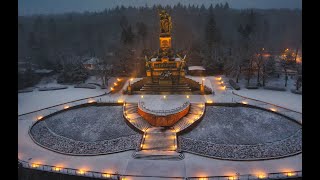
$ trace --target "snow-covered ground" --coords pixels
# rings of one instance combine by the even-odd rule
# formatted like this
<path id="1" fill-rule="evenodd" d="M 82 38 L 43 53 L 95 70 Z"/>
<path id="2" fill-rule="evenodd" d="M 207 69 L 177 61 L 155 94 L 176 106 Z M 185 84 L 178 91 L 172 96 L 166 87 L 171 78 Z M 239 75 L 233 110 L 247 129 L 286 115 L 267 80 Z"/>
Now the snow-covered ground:
<path id="1" fill-rule="evenodd" d="M 245 86 L 246 81 L 244 80 L 240 80 L 239 84 L 241 88 L 239 91 L 233 90 L 236 94 L 247 97 L 255 99 L 273 104 L 287 108 L 293 110 L 300 112 L 302 112 L 302 95 L 292 93 L 290 90 L 294 88 L 294 80 L 290 79 L 288 81 L 287 91 L 281 91 L 267 90 L 262 88 L 256 89 L 246 89 Z M 268 85 L 270 85 L 278 87 L 284 87 L 284 84 L 283 79 L 274 79 L 274 80 L 268 83 Z M 225 81 L 229 79 L 224 77 Z M 250 81 L 255 82 L 255 79 Z"/>
<path id="2" fill-rule="evenodd" d="M 133 151 L 129 151 L 107 155 L 95 156 L 68 156 L 52 152 L 37 145 L 33 142 L 28 134 L 28 130 L 33 121 L 32 115 L 29 116 L 19 117 L 18 126 L 18 157 L 23 160 L 35 163 L 41 163 L 50 165 L 102 172 L 111 173 L 117 172 L 123 174 L 149 175 L 158 176 L 180 176 L 184 177 L 197 176 L 199 177 L 225 175 L 235 175 L 235 173 L 246 174 L 252 174 L 272 172 L 302 170 L 302 154 L 280 159 L 259 161 L 249 161 L 243 162 L 212 159 L 188 153 L 184 153 L 185 157 L 182 161 L 156 160 L 141 160 L 132 158 Z M 110 89 L 79 89 L 69 86 L 68 89 L 52 91 L 43 91 L 41 92 L 36 89 L 32 92 L 28 93 L 18 93 L 18 113 L 20 114 L 78 99 L 102 94 Z M 301 109 L 301 95 L 292 94 L 288 89 L 286 92 L 258 89 L 260 90 L 248 90 L 243 88 L 239 91 L 234 91 L 245 96 L 280 105 L 291 109 Z M 221 102 L 232 102 L 233 95 L 229 89 L 224 91 L 216 77 L 211 76 L 207 77 L 204 84 L 216 91 L 214 95 L 190 95 L 189 102 L 202 102 L 206 101 Z M 121 92 L 116 94 L 104 96 L 102 99 L 107 100 L 121 100 L 129 102 L 137 102 L 141 99 L 141 95 L 121 95 Z M 163 98 L 163 95 L 144 95 L 144 100 L 151 100 Z M 186 95 L 167 95 L 167 99 L 173 96 L 186 99 Z M 53 86 L 58 85 L 53 83 L 39 85 L 42 86 Z M 201 77 L 191 78 L 201 82 Z M 113 79 L 108 82 L 113 85 Z M 130 176 L 125 179 L 135 179 Z M 223 81 L 227 82 L 227 78 Z"/>
<path id="3" fill-rule="evenodd" d="M 50 91 L 40 91 L 36 88 L 31 92 L 25 93 L 18 93 L 18 114 L 22 114 L 37 110 L 48 107 L 67 102 L 89 97 L 101 95 L 111 90 L 108 88 L 102 90 L 99 86 L 95 89 L 74 88 L 74 85 L 66 85 L 69 87 L 66 89 Z M 36 87 L 53 87 L 62 86 L 62 85 L 56 83 L 56 81 L 47 82 L 43 83 L 43 81 L 36 85 Z M 114 82 L 116 82 L 116 78 L 111 78 L 108 83 L 108 87 L 113 85 Z M 99 83 L 99 81 L 93 78 L 89 78 L 88 82 L 95 82 Z"/>

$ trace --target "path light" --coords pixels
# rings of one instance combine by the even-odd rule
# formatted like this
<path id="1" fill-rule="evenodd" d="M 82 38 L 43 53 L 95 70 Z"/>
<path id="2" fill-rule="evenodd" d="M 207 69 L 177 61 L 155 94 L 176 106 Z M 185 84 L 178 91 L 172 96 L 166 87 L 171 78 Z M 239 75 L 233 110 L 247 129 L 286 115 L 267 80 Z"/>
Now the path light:
<path id="1" fill-rule="evenodd" d="M 119 100 L 116 102 L 120 103 L 123 103 L 123 100 Z"/>
<path id="2" fill-rule="evenodd" d="M 185 97 L 189 99 L 189 95 L 188 95 Z"/>
<path id="3" fill-rule="evenodd" d="M 117 86 L 118 85 L 115 81 L 114 85 Z"/>
<path id="4" fill-rule="evenodd" d="M 64 109 L 67 109 L 71 106 L 66 106 L 68 105 L 64 106 Z"/>
<path id="5" fill-rule="evenodd" d="M 213 101 L 211 100 L 207 100 L 207 103 L 213 103 Z"/>
<path id="6" fill-rule="evenodd" d="M 89 100 L 88 103 L 92 103 L 96 101 L 95 100 Z"/>
<path id="7" fill-rule="evenodd" d="M 115 88 L 111 87 L 110 90 L 113 91 L 114 89 Z"/>
<path id="8" fill-rule="evenodd" d="M 142 96 L 141 94 L 141 98 L 144 98 L 143 94 Z"/>
<path id="9" fill-rule="evenodd" d="M 117 78 L 117 81 L 120 82 L 122 80 L 119 78 Z"/>
<path id="10" fill-rule="evenodd" d="M 53 167 L 53 170 L 55 171 L 59 171 L 63 168 L 59 167 Z"/>
<path id="11" fill-rule="evenodd" d="M 102 177 L 106 178 L 110 178 L 111 176 L 111 175 L 107 173 L 103 173 L 105 174 L 102 174 Z"/>
<path id="12" fill-rule="evenodd" d="M 166 96 L 164 94 L 163 98 L 166 99 Z"/>
<path id="13" fill-rule="evenodd" d="M 82 175 L 86 173 L 85 172 L 84 170 L 78 170 L 77 173 Z"/>
<path id="14" fill-rule="evenodd" d="M 266 175 L 264 174 L 259 174 L 257 175 L 258 179 L 265 179 L 266 177 Z"/>
<path id="15" fill-rule="evenodd" d="M 236 177 L 235 176 L 232 176 L 228 177 L 228 180 L 236 180 Z"/>
<path id="16" fill-rule="evenodd" d="M 275 112 L 278 111 L 274 108 L 270 108 L 271 111 Z"/>
<path id="17" fill-rule="evenodd" d="M 209 179 L 205 177 L 201 177 L 201 178 L 198 179 L 200 180 L 207 180 Z"/>
<path id="18" fill-rule="evenodd" d="M 44 116 L 39 116 L 38 115 L 37 120 L 41 120 L 43 117 Z"/>
<path id="19" fill-rule="evenodd" d="M 36 164 L 35 163 L 31 164 L 31 167 L 34 168 L 38 168 L 39 166 L 39 164 Z"/>
<path id="20" fill-rule="evenodd" d="M 295 176 L 297 174 L 294 172 L 288 172 L 286 173 L 288 177 Z"/>
<path id="21" fill-rule="evenodd" d="M 248 103 L 249 102 L 243 101 L 240 103 L 247 105 Z"/>

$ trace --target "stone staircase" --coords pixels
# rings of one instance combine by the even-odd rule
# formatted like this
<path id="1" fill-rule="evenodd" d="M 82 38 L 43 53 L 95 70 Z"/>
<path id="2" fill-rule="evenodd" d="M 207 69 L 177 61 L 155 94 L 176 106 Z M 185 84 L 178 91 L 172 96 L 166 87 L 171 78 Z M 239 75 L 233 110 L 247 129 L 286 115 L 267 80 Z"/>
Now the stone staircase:
<path id="1" fill-rule="evenodd" d="M 152 127 L 148 129 L 147 130 L 143 137 L 140 148 L 141 150 L 133 154 L 134 159 L 135 158 L 146 159 L 161 159 L 180 160 L 184 158 L 184 156 L 180 153 L 176 152 L 177 144 L 176 135 L 175 131 L 171 128 L 170 129 L 161 127 Z"/>
<path id="2" fill-rule="evenodd" d="M 139 90 L 147 94 L 157 94 L 162 93 L 179 94 L 191 94 L 191 90 L 187 83 L 180 84 L 166 85 L 152 84 L 154 83 L 147 83 Z"/>
<path id="3" fill-rule="evenodd" d="M 174 123 L 173 127 L 175 130 L 175 132 L 179 132 L 187 128 L 196 121 L 197 121 L 201 118 L 204 113 L 205 109 L 205 104 L 203 103 L 191 103 L 190 109 L 188 114 L 181 119 L 175 124 Z"/>
<path id="4" fill-rule="evenodd" d="M 205 107 L 205 103 L 192 103 L 188 114 L 181 119 L 175 124 L 171 128 L 165 127 L 153 127 L 146 121 L 137 113 L 138 107 L 138 103 L 125 103 L 123 107 L 124 116 L 130 123 L 138 129 L 144 132 L 143 138 L 140 145 L 140 150 L 133 153 L 133 157 L 139 159 L 159 159 L 176 160 L 180 160 L 184 158 L 183 154 L 177 152 L 177 137 L 176 133 L 185 129 L 189 127 L 193 123 L 201 118 L 204 113 Z"/>
<path id="5" fill-rule="evenodd" d="M 123 107 L 123 109 L 124 115 L 129 122 L 138 129 L 142 131 L 146 131 L 148 128 L 153 127 L 146 121 L 137 113 L 138 105 L 137 103 L 125 103 Z"/>

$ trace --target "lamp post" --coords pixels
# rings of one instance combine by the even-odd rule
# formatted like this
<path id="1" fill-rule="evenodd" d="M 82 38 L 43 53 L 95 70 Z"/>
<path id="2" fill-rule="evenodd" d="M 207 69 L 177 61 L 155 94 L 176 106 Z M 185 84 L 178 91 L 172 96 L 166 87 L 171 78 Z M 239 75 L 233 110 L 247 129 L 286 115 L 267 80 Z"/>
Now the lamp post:
<path id="1" fill-rule="evenodd" d="M 202 82 L 200 86 L 200 90 L 201 94 L 204 94 L 204 84 L 205 78 L 202 78 Z"/>

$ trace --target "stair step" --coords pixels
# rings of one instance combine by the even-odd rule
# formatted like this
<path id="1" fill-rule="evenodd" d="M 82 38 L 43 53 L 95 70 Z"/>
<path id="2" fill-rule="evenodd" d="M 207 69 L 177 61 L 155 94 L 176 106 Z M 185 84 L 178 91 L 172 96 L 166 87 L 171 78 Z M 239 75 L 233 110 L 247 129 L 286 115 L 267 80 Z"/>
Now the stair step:
<path id="1" fill-rule="evenodd" d="M 132 156 L 137 159 L 155 160 L 180 160 L 184 159 L 184 155 L 175 151 L 164 151 L 146 150 L 141 150 L 143 151 L 135 152 L 134 152 Z"/>

